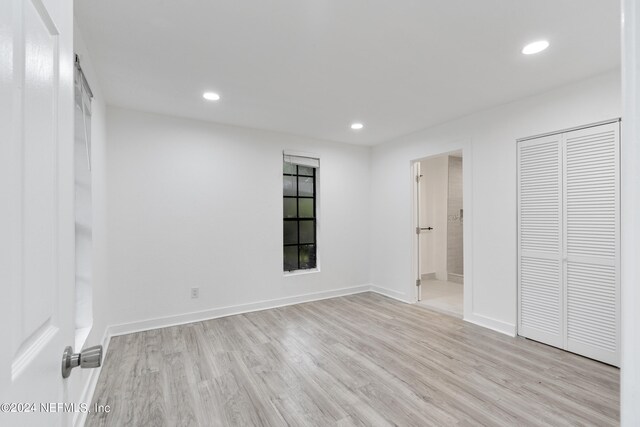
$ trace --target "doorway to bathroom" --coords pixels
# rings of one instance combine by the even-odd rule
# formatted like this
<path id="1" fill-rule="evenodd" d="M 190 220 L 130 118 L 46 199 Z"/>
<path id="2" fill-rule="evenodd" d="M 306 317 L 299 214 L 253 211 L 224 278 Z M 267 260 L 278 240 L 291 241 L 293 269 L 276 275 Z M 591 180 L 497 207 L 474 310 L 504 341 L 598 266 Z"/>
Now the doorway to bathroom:
<path id="1" fill-rule="evenodd" d="M 417 300 L 420 305 L 458 317 L 463 317 L 464 251 L 463 227 L 464 219 L 463 192 L 463 160 L 462 151 L 427 158 L 415 162 L 414 169 L 416 176 L 416 228 L 418 264 L 417 291 Z"/>

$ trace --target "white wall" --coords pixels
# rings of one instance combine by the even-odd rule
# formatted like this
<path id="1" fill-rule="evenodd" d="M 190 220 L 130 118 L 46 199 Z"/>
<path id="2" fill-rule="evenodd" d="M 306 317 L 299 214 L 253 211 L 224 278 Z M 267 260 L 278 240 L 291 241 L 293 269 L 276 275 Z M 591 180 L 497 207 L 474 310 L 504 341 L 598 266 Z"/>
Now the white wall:
<path id="1" fill-rule="evenodd" d="M 435 273 L 437 280 L 447 280 L 447 212 L 448 190 L 448 156 L 439 156 L 438 157 L 422 160 L 420 164 L 422 177 L 420 184 L 421 197 L 420 201 L 421 205 L 420 212 L 421 216 L 420 227 L 434 227 L 432 231 L 422 231 L 420 240 L 421 248 L 421 274 Z"/>
<path id="2" fill-rule="evenodd" d="M 640 77 L 640 8 L 635 0 L 623 0 L 623 83 L 624 105 L 621 142 L 621 192 L 622 214 L 621 218 L 622 236 L 621 248 L 622 338 L 621 379 L 621 426 L 637 426 L 640 422 L 640 347 L 640 267 L 638 261 L 640 257 L 640 91 L 639 81 Z"/>
<path id="3" fill-rule="evenodd" d="M 277 133 L 234 127 L 108 107 L 108 179 L 109 287 L 110 325 L 136 322 L 141 328 L 205 317 L 224 307 L 235 307 L 239 310 L 288 302 L 291 298 L 305 295 L 328 296 L 337 290 L 369 284 L 370 150 L 364 147 L 319 141 Z M 319 272 L 284 277 L 282 256 L 282 153 L 284 149 L 320 154 L 319 213 Z M 191 287 L 200 287 L 200 299 L 190 299 Z"/>
<path id="4" fill-rule="evenodd" d="M 412 276 L 412 193 L 410 167 L 412 160 L 462 148 L 464 157 L 465 205 L 465 271 L 465 318 L 507 333 L 515 333 L 516 314 L 516 139 L 523 137 L 617 117 L 621 115 L 621 97 L 619 71 L 612 72 L 546 93 L 468 116 L 376 146 L 372 153 L 372 215 L 371 240 L 372 244 L 371 271 L 371 283 L 402 299 L 414 301 L 415 280 Z"/>

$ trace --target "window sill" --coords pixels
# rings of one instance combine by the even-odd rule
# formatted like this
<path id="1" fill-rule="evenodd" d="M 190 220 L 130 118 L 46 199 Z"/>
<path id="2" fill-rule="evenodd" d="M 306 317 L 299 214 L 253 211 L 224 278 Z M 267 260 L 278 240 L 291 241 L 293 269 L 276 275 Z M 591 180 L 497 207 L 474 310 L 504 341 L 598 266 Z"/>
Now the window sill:
<path id="1" fill-rule="evenodd" d="M 321 272 L 319 268 L 313 268 L 315 269 L 299 270 L 287 271 L 283 272 L 284 277 L 292 276 L 296 276 L 310 274 L 317 273 Z"/>

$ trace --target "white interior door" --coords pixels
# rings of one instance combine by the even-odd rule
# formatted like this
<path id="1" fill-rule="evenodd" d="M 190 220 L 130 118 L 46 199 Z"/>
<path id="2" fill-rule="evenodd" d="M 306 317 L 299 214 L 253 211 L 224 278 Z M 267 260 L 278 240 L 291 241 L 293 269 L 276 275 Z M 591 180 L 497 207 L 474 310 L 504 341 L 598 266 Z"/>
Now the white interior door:
<path id="1" fill-rule="evenodd" d="M 564 295 L 562 283 L 562 158 L 561 135 L 554 135 L 518 143 L 518 239 L 519 251 L 518 255 L 519 271 L 518 302 L 519 334 L 527 337 L 559 347 L 564 348 Z"/>
<path id="2" fill-rule="evenodd" d="M 67 425 L 73 414 L 45 405 L 67 402 L 67 385 L 61 374 L 61 358 L 65 346 L 73 344 L 74 278 L 73 148 L 73 3 L 69 0 L 1 0 L 0 5 L 0 192 L 3 200 L 0 209 L 0 276 L 2 283 L 2 296 L 0 304 L 0 378 L 1 402 L 15 404 L 14 408 L 36 412 L 28 414 L 0 412 L 0 425 Z"/>
<path id="3" fill-rule="evenodd" d="M 421 302 L 422 296 L 422 288 L 421 279 L 422 275 L 421 258 L 421 235 L 420 231 L 421 207 L 421 166 L 419 161 L 416 161 L 413 166 L 413 173 L 415 185 L 414 186 L 414 201 L 415 205 L 414 214 L 414 223 L 416 228 L 415 249 L 416 258 L 414 261 L 416 264 L 416 300 Z"/>

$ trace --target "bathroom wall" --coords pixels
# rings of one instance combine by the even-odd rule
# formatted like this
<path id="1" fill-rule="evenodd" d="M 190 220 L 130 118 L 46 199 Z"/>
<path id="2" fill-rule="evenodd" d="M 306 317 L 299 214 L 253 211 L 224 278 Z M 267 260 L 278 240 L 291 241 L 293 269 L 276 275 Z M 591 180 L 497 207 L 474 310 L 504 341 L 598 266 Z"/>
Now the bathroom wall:
<path id="1" fill-rule="evenodd" d="M 427 159 L 420 162 L 422 176 L 420 183 L 420 227 L 433 227 L 433 230 L 421 232 L 421 254 L 420 259 L 423 278 L 435 278 L 439 280 L 447 280 L 447 196 L 448 158 L 446 155 Z"/>
<path id="2" fill-rule="evenodd" d="M 447 264 L 448 280 L 460 283 L 463 275 L 463 186 L 462 157 L 454 156 L 448 156 L 448 189 L 447 212 Z"/>

